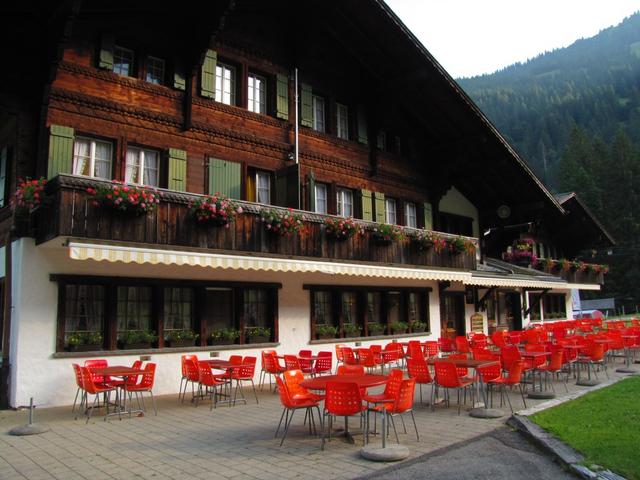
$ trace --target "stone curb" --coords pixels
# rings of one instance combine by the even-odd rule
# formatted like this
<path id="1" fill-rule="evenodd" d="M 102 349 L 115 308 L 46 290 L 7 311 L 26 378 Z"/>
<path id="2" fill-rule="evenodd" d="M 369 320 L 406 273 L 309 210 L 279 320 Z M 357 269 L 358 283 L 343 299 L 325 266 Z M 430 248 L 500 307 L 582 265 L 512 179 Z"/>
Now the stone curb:
<path id="1" fill-rule="evenodd" d="M 581 390 L 565 397 L 544 402 L 536 406 L 519 412 L 510 417 L 506 424 L 512 427 L 553 456 L 569 471 L 581 478 L 592 480 L 627 480 L 609 470 L 595 472 L 581 464 L 585 457 L 571 447 L 531 421 L 528 416 L 540 411 L 550 408 L 580 397 L 592 391 L 607 387 L 627 377 L 622 377 L 617 379 L 609 380 L 587 390 Z"/>

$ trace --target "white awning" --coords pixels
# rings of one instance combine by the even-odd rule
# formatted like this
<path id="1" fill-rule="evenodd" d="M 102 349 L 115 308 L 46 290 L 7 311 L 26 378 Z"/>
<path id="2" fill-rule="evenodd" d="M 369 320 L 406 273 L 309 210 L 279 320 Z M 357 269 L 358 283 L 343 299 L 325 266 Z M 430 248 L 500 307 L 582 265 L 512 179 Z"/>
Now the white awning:
<path id="1" fill-rule="evenodd" d="M 115 245 L 68 242 L 69 258 L 76 260 L 89 260 L 140 264 L 194 266 L 222 269 L 286 272 L 311 273 L 315 272 L 338 275 L 423 280 L 441 280 L 463 282 L 470 278 L 471 272 L 421 268 L 410 268 L 362 264 L 280 258 L 258 257 L 187 251 L 180 251 Z"/>
<path id="2" fill-rule="evenodd" d="M 562 281 L 549 281 L 533 278 L 529 279 L 525 278 L 508 278 L 510 276 L 500 277 L 476 276 L 472 276 L 463 282 L 467 285 L 494 287 L 530 288 L 553 289 L 560 289 L 567 290 L 571 289 L 590 290 L 600 290 L 600 285 L 596 284 L 579 284 L 569 283 Z"/>

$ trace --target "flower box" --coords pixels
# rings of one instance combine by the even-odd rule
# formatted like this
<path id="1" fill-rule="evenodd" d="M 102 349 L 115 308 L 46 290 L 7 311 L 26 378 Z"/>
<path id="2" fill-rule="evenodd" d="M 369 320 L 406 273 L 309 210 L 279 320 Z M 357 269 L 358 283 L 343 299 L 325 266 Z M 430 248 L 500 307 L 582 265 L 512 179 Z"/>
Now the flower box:
<path id="1" fill-rule="evenodd" d="M 120 343 L 120 348 L 124 350 L 137 350 L 150 349 L 151 347 L 151 342 L 141 342 L 137 343 Z"/>
<path id="2" fill-rule="evenodd" d="M 412 327 L 412 333 L 424 333 L 426 330 L 426 326 L 423 326 L 419 327 Z"/>
<path id="3" fill-rule="evenodd" d="M 342 218 L 327 218 L 324 223 L 325 228 L 325 232 L 328 238 L 337 241 L 343 241 L 349 239 L 357 232 L 358 228 L 353 218 Z"/>
<path id="4" fill-rule="evenodd" d="M 323 334 L 317 334 L 316 337 L 318 339 L 333 339 L 335 338 L 335 334 L 330 333 L 327 333 Z"/>
<path id="5" fill-rule="evenodd" d="M 355 338 L 360 337 L 360 332 L 358 331 L 354 332 L 345 332 L 344 337 L 347 338 Z"/>
<path id="6" fill-rule="evenodd" d="M 68 345 L 66 348 L 67 351 L 72 352 L 81 352 L 98 351 L 103 350 L 103 345 L 99 344 L 85 344 L 81 345 Z"/>
<path id="7" fill-rule="evenodd" d="M 172 339 L 166 341 L 167 346 L 173 348 L 186 347 L 190 346 L 194 346 L 195 342 L 195 339 Z"/>
<path id="8" fill-rule="evenodd" d="M 288 237 L 302 234 L 304 230 L 303 218 L 301 214 L 293 211 L 290 207 L 287 211 L 283 211 L 275 209 L 261 210 L 261 219 L 267 232 L 273 235 L 284 236 Z"/>
<path id="9" fill-rule="evenodd" d="M 236 215 L 243 212 L 242 207 L 240 207 L 223 195 L 217 193 L 214 195 L 207 195 L 195 201 L 190 204 L 190 211 L 193 217 L 199 225 L 206 226 L 222 226 L 228 228 L 230 223 L 235 221 Z"/>
<path id="10" fill-rule="evenodd" d="M 215 339 L 215 340 L 210 338 L 207 342 L 208 345 L 232 345 L 236 343 L 236 339 L 229 338 Z"/>
<path id="11" fill-rule="evenodd" d="M 247 343 L 251 344 L 268 343 L 271 339 L 267 336 L 248 336 L 247 339 Z"/>
<path id="12" fill-rule="evenodd" d="M 117 212 L 139 216 L 154 211 L 160 202 L 162 194 L 154 189 L 131 185 L 121 182 L 115 182 L 108 185 L 99 185 L 94 188 L 90 187 L 86 189 L 87 194 L 94 205 L 112 209 Z"/>

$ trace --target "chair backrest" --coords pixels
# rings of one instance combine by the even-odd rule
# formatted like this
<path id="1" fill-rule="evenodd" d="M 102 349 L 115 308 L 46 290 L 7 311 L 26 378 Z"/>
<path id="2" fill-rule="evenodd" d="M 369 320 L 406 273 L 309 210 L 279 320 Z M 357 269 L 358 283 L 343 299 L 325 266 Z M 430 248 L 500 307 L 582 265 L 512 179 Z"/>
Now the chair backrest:
<path id="1" fill-rule="evenodd" d="M 407 366 L 408 374 L 410 378 L 415 378 L 418 383 L 431 383 L 433 380 L 430 372 L 424 358 L 409 357 L 407 360 Z"/>
<path id="2" fill-rule="evenodd" d="M 382 346 L 380 345 L 371 345 L 369 348 L 370 352 L 371 351 L 375 357 L 380 358 L 380 357 L 382 350 Z"/>
<path id="3" fill-rule="evenodd" d="M 345 364 L 347 365 L 342 365 L 338 366 L 337 371 L 337 375 L 365 375 L 365 367 L 362 365 L 351 365 Z"/>
<path id="4" fill-rule="evenodd" d="M 200 377 L 199 368 L 199 363 L 206 363 L 210 371 L 209 365 L 206 361 L 202 361 L 191 359 L 185 359 L 186 371 L 186 377 L 188 381 L 195 382 L 199 382 Z"/>
<path id="5" fill-rule="evenodd" d="M 448 359 L 454 360 L 455 359 L 464 360 L 468 359 L 468 358 L 467 354 L 462 353 L 459 353 L 455 354 L 449 355 Z M 459 376 L 464 377 L 462 376 L 467 376 L 468 372 L 468 367 L 460 366 L 456 366 L 456 370 L 457 370 Z"/>
<path id="6" fill-rule="evenodd" d="M 343 346 L 341 350 L 342 351 L 343 359 L 343 363 L 352 365 L 354 364 L 358 364 L 358 360 L 357 360 L 353 351 L 351 347 L 345 346 Z"/>
<path id="7" fill-rule="evenodd" d="M 127 387 L 136 385 L 138 383 L 139 377 L 134 375 L 127 377 L 126 383 Z M 131 368 L 136 369 L 141 369 L 142 367 L 143 362 L 140 360 L 135 360 L 132 365 Z"/>
<path id="8" fill-rule="evenodd" d="M 152 389 L 154 384 L 156 368 L 156 364 L 151 362 L 146 364 L 143 376 L 142 374 L 142 379 L 138 386 L 142 388 Z"/>
<path id="9" fill-rule="evenodd" d="M 280 377 L 276 376 L 277 389 L 278 391 L 281 403 L 285 408 L 290 408 L 295 405 L 293 401 L 292 401 L 290 396 L 286 385 Z"/>
<path id="10" fill-rule="evenodd" d="M 255 368 L 257 360 L 257 357 L 253 356 L 245 356 L 242 361 L 241 367 L 233 369 L 232 376 L 235 378 L 253 378 L 255 372 Z"/>
<path id="11" fill-rule="evenodd" d="M 551 358 L 548 365 L 548 369 L 552 371 L 559 371 L 562 369 L 563 363 L 564 352 L 562 348 L 553 350 L 551 354 Z"/>
<path id="12" fill-rule="evenodd" d="M 492 342 L 495 346 L 502 347 L 506 346 L 505 332 L 503 331 L 498 330 L 491 334 L 491 338 Z"/>
<path id="13" fill-rule="evenodd" d="M 411 410 L 413 406 L 416 381 L 415 377 L 408 379 L 402 380 L 398 388 L 394 403 L 392 408 L 391 413 L 402 413 Z"/>
<path id="14" fill-rule="evenodd" d="M 182 355 L 181 358 L 181 367 L 182 377 L 186 379 L 186 364 L 185 360 L 189 359 L 193 360 L 198 361 L 198 359 L 197 355 Z"/>
<path id="15" fill-rule="evenodd" d="M 593 361 L 597 362 L 603 360 L 604 356 L 604 346 L 603 344 L 593 343 L 589 351 L 589 357 L 591 361 Z"/>
<path id="16" fill-rule="evenodd" d="M 361 412 L 363 408 L 360 390 L 356 383 L 344 382 L 328 382 L 326 386 L 326 393 L 324 405 L 325 411 L 337 416 L 349 416 Z"/>
<path id="17" fill-rule="evenodd" d="M 104 368 L 108 367 L 108 363 L 106 359 L 89 359 L 84 362 L 84 367 L 91 369 Z M 105 383 L 108 379 L 103 375 L 101 375 L 92 373 L 92 378 L 94 383 L 97 384 Z"/>
<path id="18" fill-rule="evenodd" d="M 243 363 L 243 359 L 241 355 L 231 355 L 228 360 L 229 362 L 230 363 L 234 365 L 239 365 Z"/>
<path id="19" fill-rule="evenodd" d="M 311 357 L 312 355 L 312 351 L 310 350 L 299 350 L 298 356 L 301 357 Z"/>
<path id="20" fill-rule="evenodd" d="M 385 385 L 384 394 L 385 398 L 395 398 L 398 390 L 403 380 L 404 376 L 402 369 L 392 369 L 389 375 L 389 379 Z"/>
<path id="21" fill-rule="evenodd" d="M 93 379 L 93 375 L 89 368 L 90 367 L 80 367 L 81 383 L 85 391 L 90 394 L 94 394 L 99 391 Z"/>
<path id="22" fill-rule="evenodd" d="M 454 363 L 446 360 L 438 360 L 434 362 L 435 382 L 439 385 L 446 388 L 456 388 L 461 386 L 461 382 Z"/>
<path id="23" fill-rule="evenodd" d="M 360 350 L 360 360 L 361 364 L 365 367 L 369 367 L 370 368 L 375 367 L 380 363 L 376 361 L 376 357 L 373 351 L 369 347 L 368 349 Z"/>
<path id="24" fill-rule="evenodd" d="M 336 344 L 335 347 L 337 362 L 343 362 L 343 355 L 342 348 L 346 345 L 342 344 Z"/>
<path id="25" fill-rule="evenodd" d="M 394 342 L 390 342 L 385 345 L 383 351 L 384 349 L 384 357 L 388 363 L 389 362 L 396 361 L 404 357 L 404 351 L 401 344 Z"/>
<path id="26" fill-rule="evenodd" d="M 321 351 L 318 353 L 318 357 L 315 364 L 315 373 L 329 372 L 333 369 L 332 362 L 332 357 L 333 355 L 331 351 Z"/>
<path id="27" fill-rule="evenodd" d="M 524 362 L 520 359 L 521 360 L 516 360 L 512 362 L 508 374 L 507 378 L 505 379 L 505 383 L 509 385 L 515 385 L 520 383 L 524 366 Z"/>
<path id="28" fill-rule="evenodd" d="M 479 367 L 476 370 L 484 383 L 497 378 L 502 375 L 502 369 L 499 356 L 493 355 L 494 358 L 476 358 L 479 360 L 495 360 L 498 362 L 496 364 Z"/>
<path id="29" fill-rule="evenodd" d="M 408 342 L 408 356 L 413 357 L 422 357 L 423 353 L 422 349 L 421 342 L 416 340 L 412 340 Z"/>
<path id="30" fill-rule="evenodd" d="M 286 370 L 301 370 L 301 366 L 297 356 L 293 355 L 284 355 L 285 366 Z"/>
<path id="31" fill-rule="evenodd" d="M 453 351 L 454 349 L 453 341 L 449 338 L 445 337 L 440 337 L 438 340 L 438 345 L 441 352 L 443 352 L 448 353 Z"/>
<path id="32" fill-rule="evenodd" d="M 430 357 L 437 357 L 439 353 L 438 341 L 426 341 L 425 344 L 424 350 L 426 354 Z"/>
<path id="33" fill-rule="evenodd" d="M 294 399 L 296 395 L 305 396 L 309 396 L 309 391 L 299 385 L 304 380 L 304 376 L 302 370 L 288 370 L 283 373 L 283 379 L 288 391 L 290 397 Z"/>
<path id="34" fill-rule="evenodd" d="M 81 368 L 79 364 L 72 364 L 72 365 L 74 372 L 77 387 L 83 389 L 82 376 Z"/>
<path id="35" fill-rule="evenodd" d="M 503 366 L 506 370 L 510 370 L 511 365 L 514 361 L 521 360 L 521 355 L 517 347 L 513 346 L 506 346 L 501 349 L 501 358 Z"/>
<path id="36" fill-rule="evenodd" d="M 456 346 L 456 350 L 460 353 L 464 353 L 466 354 L 470 353 L 470 346 L 468 341 L 466 337 L 464 336 L 456 336 L 455 340 Z"/>
<path id="37" fill-rule="evenodd" d="M 262 351 L 262 370 L 268 373 L 275 374 L 279 373 L 276 354 L 275 351 Z"/>

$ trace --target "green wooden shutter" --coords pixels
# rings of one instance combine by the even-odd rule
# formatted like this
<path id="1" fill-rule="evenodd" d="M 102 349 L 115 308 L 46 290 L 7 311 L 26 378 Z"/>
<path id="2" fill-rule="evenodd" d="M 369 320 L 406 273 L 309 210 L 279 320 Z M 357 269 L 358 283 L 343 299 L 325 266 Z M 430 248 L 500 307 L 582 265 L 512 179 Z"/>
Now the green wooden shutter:
<path id="1" fill-rule="evenodd" d="M 300 86 L 301 93 L 300 97 L 301 107 L 301 125 L 308 127 L 313 127 L 313 99 L 311 86 L 307 84 L 301 83 Z"/>
<path id="2" fill-rule="evenodd" d="M 378 192 L 374 192 L 375 210 L 375 221 L 379 223 L 385 223 L 386 219 L 385 212 L 385 197 L 383 193 Z"/>
<path id="3" fill-rule="evenodd" d="M 424 229 L 427 230 L 431 230 L 433 229 L 432 208 L 431 204 L 427 202 L 425 202 L 423 206 L 424 210 Z"/>
<path id="4" fill-rule="evenodd" d="M 312 212 L 316 212 L 316 203 L 315 184 L 316 184 L 315 180 L 315 176 L 312 170 L 307 176 L 308 180 L 309 202 L 308 210 Z"/>
<path id="5" fill-rule="evenodd" d="M 288 80 L 287 76 L 279 74 L 276 75 L 277 90 L 276 117 L 281 119 L 288 120 L 289 116 L 288 111 L 289 104 L 288 91 L 289 87 Z"/>
<path id="6" fill-rule="evenodd" d="M 225 195 L 230 198 L 237 199 L 241 199 L 241 164 L 236 162 L 231 162 L 219 159 L 209 158 L 209 194 L 219 193 Z"/>
<path id="7" fill-rule="evenodd" d="M 204 61 L 201 68 L 201 87 L 200 92 L 201 96 L 209 98 L 215 98 L 216 67 L 217 61 L 217 53 L 213 50 L 209 49 L 206 53 Z"/>
<path id="8" fill-rule="evenodd" d="M 185 76 L 184 67 L 181 61 L 176 60 L 174 64 L 174 73 L 173 86 L 175 89 L 184 91 L 186 87 L 186 81 Z"/>
<path id="9" fill-rule="evenodd" d="M 186 176 L 187 162 L 186 160 L 187 156 L 186 151 L 177 149 L 169 149 L 168 174 L 168 188 L 171 190 L 186 191 Z"/>
<path id="10" fill-rule="evenodd" d="M 50 130 L 48 168 L 48 177 L 49 179 L 61 173 L 72 173 L 74 128 L 56 125 L 51 125 Z"/>
<path id="11" fill-rule="evenodd" d="M 101 43 L 99 55 L 99 60 L 98 64 L 99 68 L 101 68 L 109 70 L 113 70 L 113 61 L 114 55 L 115 39 L 112 34 L 104 34 L 101 39 Z"/>
<path id="12" fill-rule="evenodd" d="M 372 221 L 373 219 L 373 208 L 371 191 L 363 189 L 359 191 L 361 201 L 361 205 L 362 219 Z"/>
<path id="13" fill-rule="evenodd" d="M 0 207 L 4 207 L 6 203 L 6 177 L 8 157 L 8 147 L 6 146 L 0 150 Z"/>
<path id="14" fill-rule="evenodd" d="M 368 132 L 366 118 L 366 114 L 363 106 L 359 105 L 357 109 L 357 126 L 358 142 L 364 144 L 368 144 Z"/>

